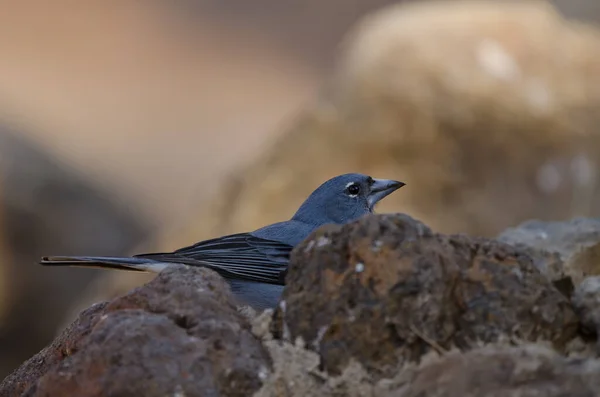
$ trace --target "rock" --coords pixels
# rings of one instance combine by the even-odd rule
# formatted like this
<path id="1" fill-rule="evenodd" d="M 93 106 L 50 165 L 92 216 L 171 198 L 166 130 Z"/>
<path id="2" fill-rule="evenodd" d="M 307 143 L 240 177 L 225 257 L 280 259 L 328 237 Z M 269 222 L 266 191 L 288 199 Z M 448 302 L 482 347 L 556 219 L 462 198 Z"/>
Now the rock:
<path id="1" fill-rule="evenodd" d="M 97 305 L 82 313 L 78 320 L 49 346 L 26 362 L 0 384 L 0 395 L 48 396 L 59 395 L 95 396 L 112 395 L 132 395 L 155 396 L 173 395 L 200 396 L 208 395 L 247 396 L 259 388 L 270 371 L 271 361 L 260 342 L 251 334 L 249 325 L 237 311 L 227 283 L 211 270 L 180 267 L 166 270 L 146 285 L 110 302 Z"/>
<path id="2" fill-rule="evenodd" d="M 600 392 L 600 361 L 592 359 L 566 359 L 547 347 L 537 344 L 526 344 L 515 347 L 490 345 L 464 353 L 453 351 L 441 357 L 428 357 L 419 365 L 412 364 L 397 368 L 392 377 L 375 380 L 356 362 L 351 363 L 338 377 L 315 370 L 320 358 L 314 353 L 286 343 L 266 342 L 274 361 L 275 370 L 255 396 L 258 397 L 282 396 L 295 397 L 347 396 L 352 397 L 375 396 L 394 396 L 403 397 L 426 396 L 452 397 L 475 396 L 481 397 L 594 396 Z"/>
<path id="3" fill-rule="evenodd" d="M 463 354 L 456 352 L 447 355 L 441 359 L 424 365 L 405 378 L 403 388 L 398 387 L 395 393 L 386 395 L 407 397 L 428 396 L 451 397 L 473 396 L 484 397 L 530 397 L 538 396 L 551 397 L 567 396 L 578 397 L 598 395 L 600 391 L 600 360 L 568 360 L 549 349 L 538 345 L 526 345 L 515 348 L 490 346 Z"/>
<path id="4" fill-rule="evenodd" d="M 293 251 L 281 305 L 277 310 L 274 328 L 279 338 L 301 342 L 320 354 L 323 368 L 336 375 L 354 358 L 375 376 L 389 376 L 399 364 L 417 360 L 430 351 L 444 352 L 454 347 L 466 350 L 483 343 L 513 340 L 548 340 L 560 351 L 577 333 L 578 320 L 568 301 L 533 264 L 530 257 L 512 246 L 492 240 L 464 236 L 436 234 L 422 224 L 405 215 L 367 216 L 358 221 L 344 226 L 331 225 L 318 230 Z"/>
<path id="5" fill-rule="evenodd" d="M 560 280 L 568 277 L 576 284 L 580 283 L 586 275 L 596 275 L 600 274 L 600 228 L 600 219 L 576 218 L 569 221 L 559 222 L 545 222 L 537 220 L 528 221 L 516 227 L 507 229 L 498 236 L 498 240 L 518 247 L 526 251 L 534 260 L 536 267 L 554 281 Z"/>
<path id="6" fill-rule="evenodd" d="M 394 5 L 366 17 L 348 34 L 334 74 L 322 96 L 300 116 L 264 156 L 236 173 L 209 205 L 203 201 L 193 219 L 201 219 L 179 234 L 164 239 L 159 249 L 173 248 L 180 242 L 247 230 L 289 218 L 308 194 L 323 181 L 336 174 L 354 171 L 406 181 L 407 189 L 382 201 L 380 212 L 400 211 L 412 214 L 436 230 L 449 233 L 461 232 L 492 237 L 506 228 L 531 218 L 559 219 L 600 214 L 600 193 L 594 189 L 600 177 L 596 171 L 600 162 L 600 35 L 598 29 L 564 19 L 546 2 L 427 2 Z"/>
<path id="7" fill-rule="evenodd" d="M 575 309 L 580 318 L 582 326 L 589 332 L 596 335 L 600 333 L 600 276 L 586 277 L 581 284 L 579 284 L 575 290 L 572 301 Z"/>
<path id="8" fill-rule="evenodd" d="M 155 277 L 154 273 L 131 272 L 123 271 L 112 271 L 109 270 L 100 272 L 99 276 L 91 281 L 79 296 L 77 300 L 72 302 L 62 319 L 62 321 L 57 328 L 60 330 L 64 329 L 79 316 L 79 313 L 95 303 L 114 299 L 126 293 L 130 290 L 140 286 L 150 281 Z M 141 251 L 136 249 L 131 253 L 148 252 L 143 250 Z"/>
<path id="9" fill-rule="evenodd" d="M 90 282 L 102 272 L 93 270 L 41 267 L 37 263 L 41 256 L 60 253 L 85 254 L 125 255 L 135 245 L 148 236 L 149 226 L 140 214 L 115 201 L 112 193 L 102 191 L 95 182 L 74 170 L 66 167 L 40 147 L 23 137 L 23 133 L 0 124 L 0 195 L 2 244 L 6 249 L 0 273 L 5 273 L 11 278 L 0 333 L 0 378 L 5 376 L 28 357 L 36 353 L 56 335 L 57 326 L 63 321 L 65 313 Z"/>
<path id="10" fill-rule="evenodd" d="M 59 363 L 63 359 L 67 358 L 75 352 L 79 351 L 84 344 L 86 338 L 90 333 L 95 325 L 104 314 L 105 309 L 108 303 L 103 302 L 92 306 L 81 313 L 79 317 L 62 333 L 48 346 L 24 363 L 18 368 L 4 379 L 0 385 L 0 394 L 4 396 L 20 396 L 53 367 Z"/>

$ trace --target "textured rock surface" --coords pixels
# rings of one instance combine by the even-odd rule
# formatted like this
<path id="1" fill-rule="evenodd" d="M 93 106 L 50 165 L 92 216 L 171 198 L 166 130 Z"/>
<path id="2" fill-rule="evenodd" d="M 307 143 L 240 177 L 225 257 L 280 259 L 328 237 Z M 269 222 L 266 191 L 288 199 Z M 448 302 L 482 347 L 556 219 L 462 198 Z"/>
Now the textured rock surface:
<path id="1" fill-rule="evenodd" d="M 578 321 L 568 301 L 533 264 L 529 257 L 513 247 L 492 240 L 435 234 L 422 224 L 405 215 L 368 216 L 351 225 L 324 227 L 294 250 L 281 306 L 277 312 L 276 328 L 282 338 L 294 341 L 300 338 L 312 349 L 321 354 L 323 367 L 333 373 L 339 373 L 353 358 L 377 375 L 389 375 L 399 363 L 416 360 L 433 349 L 441 352 L 455 346 L 461 349 L 469 349 L 481 342 L 517 339 L 535 341 L 539 339 L 550 341 L 559 349 L 577 333 Z"/>
<path id="2" fill-rule="evenodd" d="M 596 335 L 600 334 L 600 277 L 596 276 L 585 278 L 582 283 L 578 285 L 574 292 L 572 301 L 575 309 L 580 318 L 582 326 L 589 332 Z"/>
<path id="3" fill-rule="evenodd" d="M 205 395 L 308 396 L 502 396 L 592 396 L 600 393 L 600 361 L 593 358 L 598 316 L 598 279 L 589 277 L 577 287 L 572 304 L 553 285 L 523 250 L 494 240 L 439 234 L 407 215 L 371 215 L 349 225 L 323 227 L 294 250 L 283 301 L 275 313 L 268 311 L 248 320 L 236 309 L 226 281 L 207 269 L 174 268 L 164 272 L 147 285 L 124 296 L 89 308 L 46 349 L 34 356 L 0 384 L 1 396 Z M 578 335 L 579 324 L 577 313 L 587 334 Z"/>
<path id="4" fill-rule="evenodd" d="M 518 348 L 488 347 L 464 354 L 452 353 L 436 362 L 428 363 L 412 373 L 405 389 L 397 395 L 404 397 L 430 396 L 449 397 L 480 396 L 509 397 L 513 396 L 528 397 L 591 396 L 600 394 L 600 362 L 596 360 L 567 360 L 548 349 L 541 346 L 530 345 Z"/>
<path id="5" fill-rule="evenodd" d="M 569 277 L 577 284 L 582 281 L 585 276 L 600 274 L 600 223 L 600 219 L 576 218 L 569 221 L 559 222 L 528 221 L 516 227 L 507 229 L 498 236 L 498 240 L 515 246 L 525 250 L 534 260 L 535 266 L 552 280 L 559 280 L 565 277 Z"/>
<path id="6" fill-rule="evenodd" d="M 449 397 L 557 397 L 561 396 L 590 397 L 600 394 L 600 361 L 589 359 L 566 359 L 550 349 L 541 345 L 527 344 L 514 347 L 490 345 L 464 353 L 453 351 L 441 357 L 428 355 L 419 366 L 412 364 L 397 369 L 391 378 L 375 380 L 356 362 L 351 363 L 338 377 L 318 370 L 319 358 L 317 354 L 292 345 L 266 342 L 274 361 L 275 370 L 257 394 L 257 397 L 286 396 L 291 397 L 306 397 L 337 396 L 360 397 L 368 396 L 379 397 L 387 396 L 402 397 L 430 396 Z"/>
<path id="7" fill-rule="evenodd" d="M 231 396 L 247 396 L 259 388 L 270 370 L 270 359 L 259 341 L 251 334 L 249 326 L 237 311 L 225 281 L 210 270 L 181 268 L 165 271 L 147 285 L 111 302 L 97 305 L 88 310 L 51 345 L 25 363 L 0 385 L 0 395 L 52 396 L 59 395 L 87 396 L 128 395 L 160 396 L 183 394 L 189 396 L 220 395 Z"/>

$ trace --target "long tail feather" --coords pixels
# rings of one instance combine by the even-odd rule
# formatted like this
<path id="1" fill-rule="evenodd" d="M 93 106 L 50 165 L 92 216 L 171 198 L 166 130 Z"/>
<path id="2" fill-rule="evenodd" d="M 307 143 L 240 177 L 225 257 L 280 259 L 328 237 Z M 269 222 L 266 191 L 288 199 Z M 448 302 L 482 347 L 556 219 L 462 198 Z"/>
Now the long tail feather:
<path id="1" fill-rule="evenodd" d="M 70 266 L 75 267 L 98 268 L 126 270 L 130 271 L 153 272 L 158 273 L 168 266 L 168 263 L 160 262 L 148 259 L 125 257 L 104 257 L 82 256 L 51 256 L 41 258 L 40 264 L 46 266 Z"/>

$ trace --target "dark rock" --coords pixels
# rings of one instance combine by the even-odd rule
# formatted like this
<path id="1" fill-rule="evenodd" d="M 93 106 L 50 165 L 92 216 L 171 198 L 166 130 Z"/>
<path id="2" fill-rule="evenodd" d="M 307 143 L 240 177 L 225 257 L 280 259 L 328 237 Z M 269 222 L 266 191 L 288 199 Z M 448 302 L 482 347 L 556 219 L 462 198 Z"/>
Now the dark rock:
<path id="1" fill-rule="evenodd" d="M 211 270 L 181 267 L 166 270 L 148 284 L 108 303 L 99 304 L 86 311 L 51 345 L 26 362 L 0 384 L 0 395 L 51 396 L 158 396 L 182 394 L 188 396 L 223 395 L 228 396 L 248 396 L 259 388 L 270 370 L 270 359 L 259 341 L 251 334 L 249 325 L 237 311 L 233 298 L 225 281 Z"/>
<path id="2" fill-rule="evenodd" d="M 575 397 L 588 397 L 600 395 L 600 360 L 585 360 L 565 359 L 549 349 L 539 345 L 526 345 L 516 348 L 489 346 L 462 354 L 458 352 L 451 353 L 440 359 L 426 364 L 411 374 L 401 393 L 397 389 L 394 396 L 410 397 L 425 396 L 448 397 L 479 396 L 484 397 L 560 397 L 564 396 Z"/>
<path id="3" fill-rule="evenodd" d="M 567 300 L 533 264 L 531 258 L 514 247 L 493 240 L 435 234 L 420 223 L 405 215 L 369 216 L 351 224 L 321 228 L 294 250 L 282 302 L 276 313 L 274 326 L 279 337 L 295 341 L 299 338 L 321 355 L 322 366 L 331 373 L 339 373 L 353 357 L 375 375 L 388 376 L 399 363 L 416 360 L 432 349 L 442 351 L 455 346 L 461 349 L 469 349 L 481 342 L 495 342 L 503 339 L 548 340 L 559 350 L 576 335 L 578 320 Z"/>
<path id="4" fill-rule="evenodd" d="M 582 327 L 586 331 L 597 336 L 600 331 L 600 277 L 596 276 L 585 278 L 577 287 L 574 292 L 572 302 L 575 309 L 580 318 Z"/>
<path id="5" fill-rule="evenodd" d="M 370 396 L 385 397 L 588 397 L 600 395 L 600 361 L 593 359 L 575 359 L 562 357 L 550 348 L 537 344 L 526 344 L 515 347 L 500 345 L 488 345 L 465 353 L 454 351 L 439 357 L 428 357 L 419 365 L 414 364 L 398 367 L 391 378 L 375 380 L 356 363 L 352 363 L 338 376 L 314 372 L 314 353 L 292 347 L 288 344 L 271 344 L 270 348 L 279 365 L 273 375 L 268 378 L 256 397 L 284 396 L 291 397 L 314 397 L 333 396 L 356 397 Z"/>

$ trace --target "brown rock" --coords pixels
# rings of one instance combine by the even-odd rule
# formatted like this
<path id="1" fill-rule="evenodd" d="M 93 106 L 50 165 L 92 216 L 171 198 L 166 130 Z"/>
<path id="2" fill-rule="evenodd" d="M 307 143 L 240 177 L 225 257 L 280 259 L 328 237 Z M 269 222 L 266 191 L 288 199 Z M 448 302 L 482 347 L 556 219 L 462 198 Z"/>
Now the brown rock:
<path id="1" fill-rule="evenodd" d="M 568 302 L 534 266 L 530 257 L 511 246 L 492 240 L 435 234 L 422 224 L 405 215 L 368 216 L 350 225 L 322 227 L 293 251 L 282 305 L 277 312 L 276 327 L 280 337 L 294 341 L 300 338 L 312 349 L 320 353 L 323 367 L 333 373 L 338 373 L 354 358 L 377 376 L 389 375 L 399 363 L 416 360 L 432 349 L 440 352 L 451 348 L 470 349 L 478 344 L 503 340 L 549 340 L 560 350 L 576 333 L 578 321 Z"/>
<path id="2" fill-rule="evenodd" d="M 95 325 L 104 314 L 108 302 L 103 302 L 92 306 L 86 310 L 82 312 L 78 318 L 48 346 L 24 363 L 0 383 L 0 395 L 7 396 L 19 396 L 33 385 L 50 369 L 56 365 L 62 360 L 79 351 L 86 342 L 86 338 L 90 333 Z"/>
<path id="3" fill-rule="evenodd" d="M 577 287 L 574 292 L 572 301 L 575 309 L 580 318 L 582 327 L 589 332 L 596 335 L 600 334 L 600 276 L 586 277 Z"/>
<path id="4" fill-rule="evenodd" d="M 161 396 L 180 393 L 189 396 L 220 395 L 233 396 L 246 396 L 258 389 L 270 370 L 270 360 L 260 343 L 251 333 L 248 325 L 237 311 L 226 282 L 214 272 L 204 269 L 194 269 L 181 267 L 164 271 L 150 283 L 122 297 L 89 309 L 51 345 L 26 362 L 0 385 L 0 395 L 49 396 L 62 395 L 87 396 L 123 395 Z"/>
<path id="5" fill-rule="evenodd" d="M 600 360 L 567 360 L 549 349 L 536 345 L 526 345 L 516 348 L 490 346 L 463 354 L 456 352 L 448 355 L 437 361 L 427 363 L 412 373 L 405 381 L 405 388 L 398 388 L 394 393 L 377 395 L 409 397 L 425 396 L 448 397 L 476 396 L 481 397 L 557 397 L 561 396 L 580 397 L 594 396 L 600 394 Z"/>
<path id="6" fill-rule="evenodd" d="M 403 397 L 426 396 L 451 397 L 556 397 L 561 396 L 590 397 L 600 394 L 600 361 L 596 359 L 578 359 L 564 358 L 548 347 L 538 344 L 525 344 L 514 347 L 499 345 L 489 345 L 464 353 L 454 351 L 439 357 L 427 356 L 420 365 L 412 364 L 397 368 L 390 378 L 375 380 L 357 362 L 353 362 L 338 375 L 334 376 L 317 370 L 319 359 L 318 355 L 287 343 L 266 342 L 274 361 L 274 371 L 255 396 L 260 397 L 280 396 L 295 397 L 317 397 L 336 396 L 359 397 L 369 396 L 378 397 Z"/>

